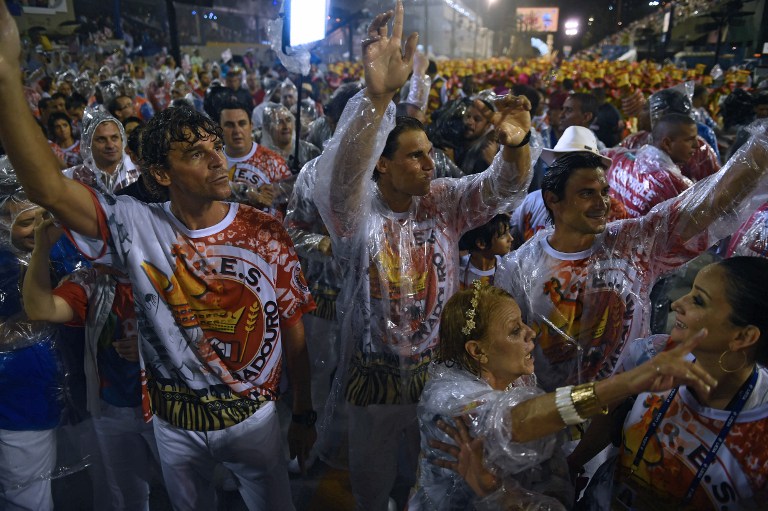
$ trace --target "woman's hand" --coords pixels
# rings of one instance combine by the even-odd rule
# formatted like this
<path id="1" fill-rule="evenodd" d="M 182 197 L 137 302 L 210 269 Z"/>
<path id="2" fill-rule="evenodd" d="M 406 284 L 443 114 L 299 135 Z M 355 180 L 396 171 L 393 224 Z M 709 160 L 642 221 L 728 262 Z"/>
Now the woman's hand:
<path id="1" fill-rule="evenodd" d="M 488 495 L 498 488 L 500 480 L 483 466 L 483 438 L 472 438 L 465 422 L 466 417 L 455 417 L 456 428 L 439 419 L 437 426 L 444 432 L 450 436 L 456 444 L 450 444 L 434 440 L 429 440 L 429 446 L 442 451 L 456 459 L 456 462 L 444 459 L 434 459 L 429 461 L 435 465 L 457 472 L 467 483 L 477 495 L 482 497 Z"/>
<path id="2" fill-rule="evenodd" d="M 707 329 L 702 329 L 689 340 L 667 351 L 661 353 L 652 359 L 639 366 L 615 377 L 624 377 L 629 390 L 632 394 L 638 394 L 644 392 L 662 392 L 681 385 L 685 385 L 692 388 L 700 397 L 708 396 L 713 387 L 717 386 L 717 381 L 702 367 L 684 358 L 707 336 Z"/>

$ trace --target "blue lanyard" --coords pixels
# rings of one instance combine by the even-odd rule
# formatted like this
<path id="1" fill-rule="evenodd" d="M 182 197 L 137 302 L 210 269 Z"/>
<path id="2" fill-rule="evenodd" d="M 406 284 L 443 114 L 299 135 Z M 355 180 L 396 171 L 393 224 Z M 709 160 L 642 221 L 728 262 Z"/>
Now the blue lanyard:
<path id="1" fill-rule="evenodd" d="M 719 449 L 722 445 L 736 419 L 748 400 L 756 385 L 758 374 L 756 366 L 746 383 L 740 389 L 729 415 L 717 437 L 710 448 L 704 460 L 690 484 L 684 498 L 683 504 L 689 503 Z M 638 467 L 648 443 L 655 433 L 659 425 L 663 419 L 679 389 L 677 386 L 670 393 L 654 417 L 646 433 L 641 442 L 631 467 L 631 472 L 635 471 Z"/>

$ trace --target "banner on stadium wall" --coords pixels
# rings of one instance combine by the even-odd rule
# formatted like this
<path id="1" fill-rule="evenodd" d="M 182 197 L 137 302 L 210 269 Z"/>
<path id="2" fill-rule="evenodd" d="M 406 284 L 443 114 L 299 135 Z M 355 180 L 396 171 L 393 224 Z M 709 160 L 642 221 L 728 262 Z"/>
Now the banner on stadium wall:
<path id="1" fill-rule="evenodd" d="M 555 7 L 519 7 L 515 10 L 518 22 L 521 26 L 521 30 L 535 32 L 558 32 L 559 8 Z"/>

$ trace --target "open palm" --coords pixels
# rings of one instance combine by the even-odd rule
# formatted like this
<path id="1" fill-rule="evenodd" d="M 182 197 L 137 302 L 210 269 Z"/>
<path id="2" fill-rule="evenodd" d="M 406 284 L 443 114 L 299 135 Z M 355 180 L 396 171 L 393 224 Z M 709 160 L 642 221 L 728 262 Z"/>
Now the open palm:
<path id="1" fill-rule="evenodd" d="M 402 1 L 398 0 L 395 11 L 390 11 L 377 15 L 368 28 L 368 36 L 363 43 L 363 52 L 365 79 L 369 94 L 376 96 L 393 95 L 406 81 L 412 69 L 412 62 L 418 40 L 418 35 L 414 33 L 409 36 L 405 45 L 405 51 L 401 48 L 402 42 L 403 20 L 404 10 Z M 388 23 L 395 16 L 391 35 L 389 34 Z"/>

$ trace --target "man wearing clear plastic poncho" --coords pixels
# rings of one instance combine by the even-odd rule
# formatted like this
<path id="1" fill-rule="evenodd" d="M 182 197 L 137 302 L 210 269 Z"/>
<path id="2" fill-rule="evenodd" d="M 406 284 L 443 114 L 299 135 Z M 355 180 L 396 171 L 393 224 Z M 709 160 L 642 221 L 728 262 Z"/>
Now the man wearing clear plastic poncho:
<path id="1" fill-rule="evenodd" d="M 281 104 L 270 104 L 265 107 L 263 117 L 263 127 L 261 144 L 279 154 L 284 158 L 291 170 L 299 169 L 305 164 L 320 154 L 320 150 L 312 144 L 304 140 L 299 140 L 298 165 L 294 162 L 296 140 L 295 117 L 287 107 Z"/>
<path id="2" fill-rule="evenodd" d="M 659 278 L 686 263 L 735 230 L 767 198 L 768 184 L 765 172 L 768 168 L 768 136 L 765 124 L 752 126 L 752 138 L 719 172 L 697 183 L 679 196 L 659 204 L 643 217 L 606 223 L 610 192 L 602 165 L 597 157 L 581 153 L 560 158 L 550 168 L 542 187 L 545 203 L 554 221 L 554 227 L 540 231 L 516 251 L 505 257 L 496 274 L 496 284 L 512 294 L 522 309 L 525 320 L 536 332 L 536 373 L 543 388 L 549 391 L 566 383 L 590 382 L 610 375 L 626 342 L 648 335 L 651 311 L 649 295 L 652 286 Z"/>
<path id="3" fill-rule="evenodd" d="M 653 206 L 678 195 L 693 184 L 691 180 L 683 175 L 679 167 L 691 158 L 698 147 L 696 124 L 692 118 L 682 114 L 672 113 L 664 116 L 657 121 L 653 129 L 653 136 L 651 142 L 632 152 L 620 147 L 608 151 L 604 154 L 613 160 L 611 167 L 606 172 L 606 178 L 610 187 L 611 197 L 623 203 L 630 218 L 635 218 L 647 214 Z"/>
<path id="4" fill-rule="evenodd" d="M 508 96 L 496 103 L 498 111 L 478 105 L 496 128 L 503 147 L 487 171 L 460 179 L 432 179 L 434 164 L 429 155 L 431 146 L 420 122 L 406 118 L 395 119 L 392 97 L 409 76 L 417 35 L 409 37 L 403 54 L 401 47 L 403 7 L 399 1 L 395 12 L 382 13 L 373 20 L 363 47 L 367 88 L 348 103 L 334 135 L 322 155 L 301 172 L 317 172 L 314 200 L 333 241 L 333 252 L 344 276 L 337 306 L 341 327 L 341 358 L 334 389 L 335 397 L 345 396 L 350 405 L 350 474 L 358 510 L 386 510 L 392 489 L 402 487 L 405 493 L 394 495 L 402 508 L 408 490 L 414 482 L 419 442 L 416 408 L 436 346 L 439 315 L 445 302 L 458 288 L 458 240 L 463 233 L 486 222 L 498 212 L 511 210 L 524 196 L 538 151 L 527 146 L 530 119 L 528 99 Z M 391 36 L 386 23 L 395 16 Z M 405 460 L 398 475 L 398 457 Z"/>
<path id="5" fill-rule="evenodd" d="M 122 124 L 102 107 L 98 106 L 86 110 L 83 120 L 83 130 L 80 153 L 84 163 L 64 170 L 64 175 L 87 185 L 104 193 L 114 193 L 136 181 L 141 174 L 124 151 L 127 138 Z"/>
<path id="6" fill-rule="evenodd" d="M 26 200 L 7 157 L 0 158 L 0 508 L 52 510 L 51 476 L 56 466 L 56 428 L 60 422 L 64 400 L 63 377 L 56 347 L 56 330 L 47 323 L 30 321 L 24 312 L 21 296 L 21 280 L 33 243 L 33 221 L 42 213 L 42 209 Z"/>

